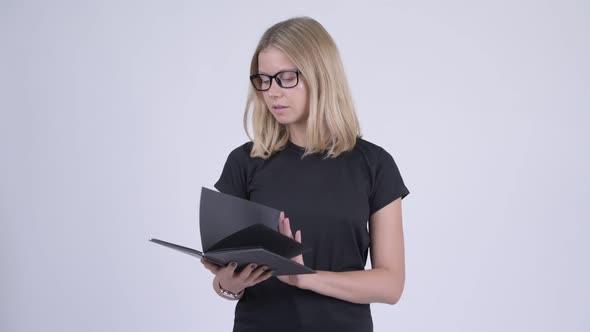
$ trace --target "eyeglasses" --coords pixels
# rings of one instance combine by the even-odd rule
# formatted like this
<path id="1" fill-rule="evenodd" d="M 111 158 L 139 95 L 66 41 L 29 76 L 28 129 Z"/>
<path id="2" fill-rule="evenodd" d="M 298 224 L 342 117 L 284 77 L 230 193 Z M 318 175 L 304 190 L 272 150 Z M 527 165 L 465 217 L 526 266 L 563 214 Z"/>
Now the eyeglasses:
<path id="1" fill-rule="evenodd" d="M 298 84 L 300 71 L 298 70 L 286 70 L 277 73 L 272 76 L 264 74 L 257 74 L 250 76 L 250 80 L 254 88 L 259 91 L 265 91 L 269 90 L 272 84 L 273 77 L 277 82 L 278 85 L 282 88 L 293 88 Z"/>

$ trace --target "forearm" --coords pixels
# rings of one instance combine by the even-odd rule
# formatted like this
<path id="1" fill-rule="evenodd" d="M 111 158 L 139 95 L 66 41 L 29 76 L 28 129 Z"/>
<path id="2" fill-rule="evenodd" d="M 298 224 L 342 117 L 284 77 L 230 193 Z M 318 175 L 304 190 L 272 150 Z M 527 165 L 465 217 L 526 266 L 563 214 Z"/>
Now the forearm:
<path id="1" fill-rule="evenodd" d="M 371 303 L 378 302 L 392 304 L 396 304 L 401 297 L 404 286 L 405 278 L 403 273 L 397 273 L 383 269 L 374 268 L 376 269 L 344 272 L 318 271 L 316 274 L 302 275 L 300 287 L 306 289 L 328 296 L 355 303 Z"/>

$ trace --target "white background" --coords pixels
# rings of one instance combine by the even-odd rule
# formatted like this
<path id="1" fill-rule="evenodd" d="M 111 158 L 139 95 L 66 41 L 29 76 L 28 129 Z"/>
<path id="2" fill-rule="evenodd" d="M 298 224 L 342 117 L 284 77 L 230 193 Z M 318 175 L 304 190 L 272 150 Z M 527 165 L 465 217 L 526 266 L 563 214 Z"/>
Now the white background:
<path id="1" fill-rule="evenodd" d="M 230 151 L 247 140 L 242 128 L 250 58 L 260 36 L 272 24 L 294 16 L 309 15 L 323 24 L 339 45 L 365 139 L 382 146 L 394 156 L 411 194 L 403 201 L 407 278 L 403 299 L 396 305 L 372 304 L 376 331 L 590 331 L 589 203 L 590 42 L 590 5 L 585 1 L 383 1 L 343 3 L 311 1 L 0 1 L 0 331 L 230 331 L 235 303 L 223 300 L 211 291 L 211 274 L 194 258 L 148 243 L 151 236 L 199 248 L 198 205 L 201 185 L 212 188 Z"/>

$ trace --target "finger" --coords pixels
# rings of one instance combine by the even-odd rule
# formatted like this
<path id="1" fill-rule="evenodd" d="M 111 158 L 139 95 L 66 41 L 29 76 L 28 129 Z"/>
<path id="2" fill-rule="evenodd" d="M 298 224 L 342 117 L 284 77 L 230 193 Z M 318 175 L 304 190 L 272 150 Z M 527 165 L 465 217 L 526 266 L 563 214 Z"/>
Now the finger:
<path id="1" fill-rule="evenodd" d="M 268 270 L 268 267 L 266 266 L 258 266 L 257 268 L 252 271 L 250 275 L 246 280 L 246 282 L 252 282 L 258 278 L 261 275 Z"/>
<path id="2" fill-rule="evenodd" d="M 260 275 L 253 281 L 253 285 L 257 284 L 268 279 L 274 275 L 274 271 L 269 269 L 270 270 L 268 270 Z"/>
<path id="3" fill-rule="evenodd" d="M 218 266 L 214 264 L 203 259 L 202 258 L 201 262 L 205 268 L 209 270 L 211 273 L 215 274 L 218 272 L 219 268 Z"/>
<path id="4" fill-rule="evenodd" d="M 233 278 L 234 274 L 238 264 L 236 263 L 238 262 L 231 262 L 224 267 L 220 269 L 219 274 L 220 275 L 223 277 L 228 278 Z"/>
<path id="5" fill-rule="evenodd" d="M 283 227 L 284 213 L 285 212 L 281 211 L 279 216 L 279 220 L 278 225 L 280 234 L 281 233 L 283 233 Z"/>
<path id="6" fill-rule="evenodd" d="M 286 235 L 286 228 L 285 224 L 287 219 L 286 218 L 282 220 L 279 223 L 279 232 L 284 235 Z"/>
<path id="7" fill-rule="evenodd" d="M 304 265 L 303 255 L 299 255 L 293 258 L 292 259 L 298 263 Z M 301 230 L 298 230 L 295 235 L 295 240 L 300 243 L 301 243 L 302 238 L 301 234 L 302 234 Z"/>
<path id="8" fill-rule="evenodd" d="M 252 272 L 252 271 L 256 269 L 258 265 L 254 263 L 250 263 L 252 264 L 249 264 L 245 267 L 243 269 L 240 273 L 239 276 L 240 279 L 244 281 L 248 280 Z"/>
<path id="9" fill-rule="evenodd" d="M 292 238 L 293 238 L 293 235 L 291 229 L 290 222 L 289 218 L 285 218 L 284 223 L 284 234 Z"/>

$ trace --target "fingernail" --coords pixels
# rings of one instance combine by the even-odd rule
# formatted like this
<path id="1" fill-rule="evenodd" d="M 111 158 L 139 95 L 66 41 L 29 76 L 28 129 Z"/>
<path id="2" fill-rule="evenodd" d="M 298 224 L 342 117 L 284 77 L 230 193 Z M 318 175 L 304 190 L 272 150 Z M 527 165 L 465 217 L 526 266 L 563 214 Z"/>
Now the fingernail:
<path id="1" fill-rule="evenodd" d="M 232 267 L 236 267 L 237 265 L 237 263 L 236 262 L 232 262 L 231 265 Z"/>
<path id="2" fill-rule="evenodd" d="M 262 270 L 262 272 L 264 272 L 268 270 L 268 268 L 267 267 L 263 267 Z"/>
<path id="3" fill-rule="evenodd" d="M 254 269 L 258 266 L 256 264 L 252 264 L 250 265 L 251 269 Z"/>

